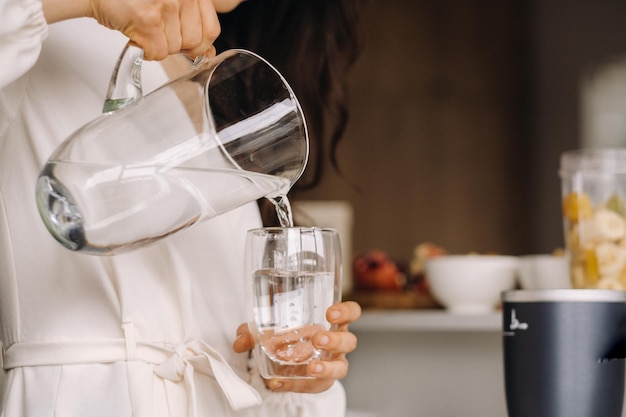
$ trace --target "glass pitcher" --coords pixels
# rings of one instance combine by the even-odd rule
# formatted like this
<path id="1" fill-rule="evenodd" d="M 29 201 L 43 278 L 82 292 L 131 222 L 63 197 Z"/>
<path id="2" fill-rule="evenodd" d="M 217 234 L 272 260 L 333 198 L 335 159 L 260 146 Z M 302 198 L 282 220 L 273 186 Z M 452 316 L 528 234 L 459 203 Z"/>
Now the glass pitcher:
<path id="1" fill-rule="evenodd" d="M 280 73 L 261 57 L 246 50 L 228 50 L 213 58 L 194 63 L 188 73 L 143 96 L 141 86 L 142 49 L 128 44 L 116 65 L 104 106 L 104 114 L 79 129 L 62 143 L 49 158 L 37 181 L 36 196 L 39 212 L 48 230 L 65 248 L 83 253 L 106 255 L 121 253 L 150 243 L 183 230 L 200 221 L 208 219 L 263 197 L 280 200 L 305 170 L 309 150 L 306 123 L 300 106 L 292 90 Z"/>

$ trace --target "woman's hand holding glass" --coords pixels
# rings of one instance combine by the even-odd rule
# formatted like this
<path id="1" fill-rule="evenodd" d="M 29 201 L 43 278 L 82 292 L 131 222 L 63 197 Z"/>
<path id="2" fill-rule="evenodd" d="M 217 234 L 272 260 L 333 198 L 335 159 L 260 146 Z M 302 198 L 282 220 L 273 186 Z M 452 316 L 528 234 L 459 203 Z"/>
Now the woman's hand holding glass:
<path id="1" fill-rule="evenodd" d="M 314 360 L 307 364 L 307 374 L 315 379 L 287 379 L 277 378 L 266 380 L 266 386 L 275 391 L 285 391 L 305 393 L 320 393 L 331 387 L 336 380 L 344 378 L 348 371 L 348 362 L 346 355 L 354 350 L 357 344 L 357 337 L 348 330 L 348 325 L 358 319 L 361 314 L 361 308 L 357 303 L 350 301 L 335 304 L 327 310 L 326 317 L 329 323 L 337 325 L 337 330 L 333 331 L 320 330 L 312 338 L 314 347 L 324 350 L 332 354 L 331 358 L 326 360 Z M 234 351 L 238 353 L 246 352 L 254 348 L 254 339 L 248 328 L 248 324 L 242 324 L 237 331 L 237 338 L 233 345 Z"/>

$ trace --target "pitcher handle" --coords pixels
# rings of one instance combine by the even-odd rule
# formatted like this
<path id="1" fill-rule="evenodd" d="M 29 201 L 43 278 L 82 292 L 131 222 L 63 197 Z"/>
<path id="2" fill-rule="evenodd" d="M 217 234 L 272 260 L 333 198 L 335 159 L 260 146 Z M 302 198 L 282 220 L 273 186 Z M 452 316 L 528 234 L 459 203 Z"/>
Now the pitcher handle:
<path id="1" fill-rule="evenodd" d="M 103 108 L 103 113 L 115 111 L 138 101 L 143 97 L 141 74 L 144 53 L 143 49 L 130 42 L 128 42 L 124 48 L 116 64 L 111 78 Z M 190 69 L 196 70 L 209 59 L 205 56 L 201 55 L 194 58 Z"/>
<path id="2" fill-rule="evenodd" d="M 141 77 L 141 70 L 144 52 L 143 49 L 129 42 L 127 43 L 116 64 L 111 78 L 103 108 L 103 112 L 111 112 L 125 107 L 140 100 L 143 96 Z"/>

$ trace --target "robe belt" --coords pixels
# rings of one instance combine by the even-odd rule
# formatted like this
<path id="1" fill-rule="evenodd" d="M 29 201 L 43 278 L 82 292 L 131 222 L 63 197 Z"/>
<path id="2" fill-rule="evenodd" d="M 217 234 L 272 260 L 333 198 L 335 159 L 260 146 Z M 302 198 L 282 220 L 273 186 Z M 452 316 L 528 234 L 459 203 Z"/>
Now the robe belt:
<path id="1" fill-rule="evenodd" d="M 200 340 L 193 340 L 174 345 L 139 342 L 127 337 L 118 339 L 108 339 L 96 341 L 28 342 L 16 343 L 4 349 L 3 356 L 3 369 L 34 366 L 108 363 L 137 360 L 155 365 L 154 373 L 161 378 L 175 382 L 183 382 L 187 388 L 188 411 L 191 417 L 197 417 L 197 396 L 193 373 L 198 372 L 214 377 L 219 385 L 233 410 L 239 410 L 260 404 L 262 400 L 258 392 L 238 376 L 218 351 Z"/>

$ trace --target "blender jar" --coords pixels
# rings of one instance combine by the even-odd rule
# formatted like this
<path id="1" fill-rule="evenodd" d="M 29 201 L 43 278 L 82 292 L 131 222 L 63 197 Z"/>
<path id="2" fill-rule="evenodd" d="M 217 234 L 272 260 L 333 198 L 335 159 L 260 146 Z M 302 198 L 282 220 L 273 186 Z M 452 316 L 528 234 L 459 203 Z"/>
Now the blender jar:
<path id="1" fill-rule="evenodd" d="M 626 148 L 622 149 L 582 149 L 564 152 L 561 156 L 560 176 L 562 183 L 562 205 L 565 239 L 565 244 L 570 254 L 572 287 L 577 288 L 596 288 L 626 290 Z"/>

